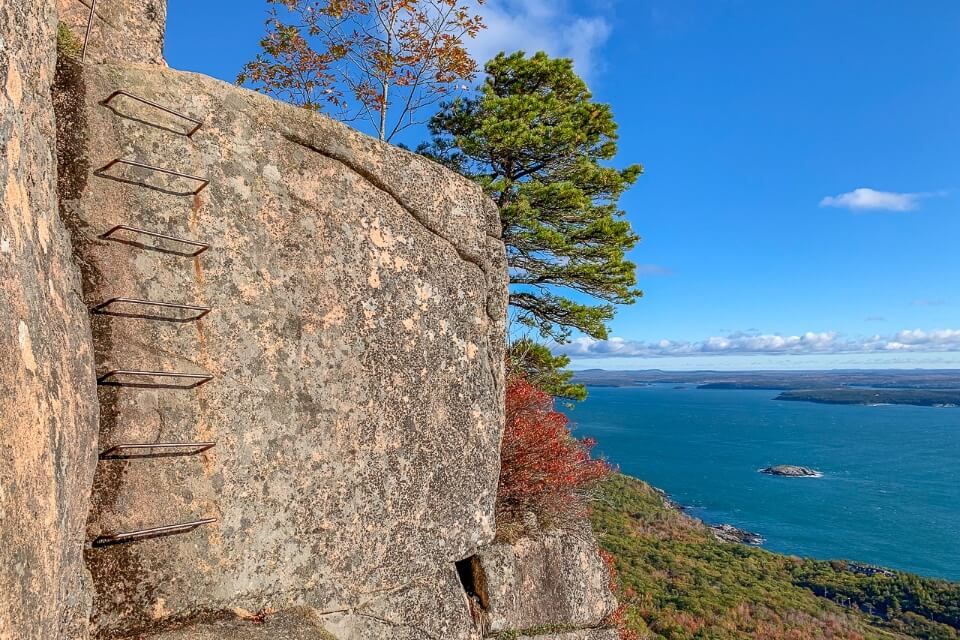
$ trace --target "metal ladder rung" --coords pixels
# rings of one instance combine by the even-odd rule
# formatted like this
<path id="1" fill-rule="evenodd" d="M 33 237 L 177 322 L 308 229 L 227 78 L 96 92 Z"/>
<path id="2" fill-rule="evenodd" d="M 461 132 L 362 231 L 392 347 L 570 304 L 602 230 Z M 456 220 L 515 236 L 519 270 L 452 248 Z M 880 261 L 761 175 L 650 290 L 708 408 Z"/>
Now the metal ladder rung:
<path id="1" fill-rule="evenodd" d="M 110 240 L 118 242 L 128 242 L 112 237 L 116 232 L 121 230 L 157 238 L 199 248 L 194 253 L 182 254 L 178 252 L 172 252 L 185 257 L 197 257 L 206 251 L 210 248 L 210 244 L 177 237 L 127 225 L 120 224 L 113 227 L 99 236 L 101 239 Z"/>
<path id="2" fill-rule="evenodd" d="M 191 305 L 178 303 L 160 302 L 124 297 L 113 297 L 91 308 L 90 312 L 95 314 L 143 317 L 154 319 L 160 319 L 181 322 L 189 322 L 201 319 L 211 311 L 211 307 Z M 107 308 L 115 304 L 126 304 L 156 307 L 198 312 L 197 314 L 186 318 L 179 317 L 145 316 L 141 314 L 134 314 L 108 311 Z"/>
<path id="3" fill-rule="evenodd" d="M 217 518 L 206 518 L 199 520 L 171 525 L 167 525 L 132 531 L 104 534 L 97 537 L 91 544 L 95 547 L 99 547 L 134 541 L 145 538 L 189 532 L 201 526 L 215 522 Z"/>
<path id="4" fill-rule="evenodd" d="M 130 386 L 139 387 L 193 389 L 198 387 L 213 379 L 214 375 L 176 372 L 129 370 L 116 369 L 107 372 L 97 378 L 97 383 L 101 385 L 114 386 Z M 128 376 L 148 378 L 177 378 L 197 380 L 194 384 L 186 385 L 164 385 L 156 383 L 145 383 L 123 382 L 115 380 L 111 381 L 108 379 L 118 376 Z"/>
<path id="5" fill-rule="evenodd" d="M 100 103 L 105 107 L 116 97 L 122 95 L 152 107 L 190 122 L 196 125 L 183 135 L 190 137 L 204 125 L 203 121 L 191 117 L 163 106 L 157 103 L 142 97 L 135 95 L 124 90 L 116 90 Z"/>
<path id="6" fill-rule="evenodd" d="M 81 65 L 85 62 L 86 51 L 87 49 L 87 44 L 93 22 L 97 0 L 91 0 L 90 9 L 83 44 L 81 58 Z"/>
<path id="7" fill-rule="evenodd" d="M 200 193 L 209 183 L 209 179 L 180 172 L 170 169 L 147 164 L 124 158 L 116 158 L 98 170 L 94 173 L 104 173 L 117 164 L 122 164 L 150 170 L 199 182 L 200 186 L 194 191 L 189 193 L 189 195 L 195 195 Z M 148 184 L 147 186 L 154 189 L 158 188 Z M 117 180 L 118 178 L 107 176 L 111 179 Z"/>
<path id="8" fill-rule="evenodd" d="M 109 448 L 102 452 L 99 456 L 100 460 L 132 457 L 164 457 L 198 455 L 214 447 L 216 442 L 170 442 L 168 443 L 122 443 Z M 131 450 L 136 451 L 147 451 L 157 449 L 162 450 L 185 449 L 187 451 L 156 454 L 137 454 L 123 455 L 119 452 Z"/>

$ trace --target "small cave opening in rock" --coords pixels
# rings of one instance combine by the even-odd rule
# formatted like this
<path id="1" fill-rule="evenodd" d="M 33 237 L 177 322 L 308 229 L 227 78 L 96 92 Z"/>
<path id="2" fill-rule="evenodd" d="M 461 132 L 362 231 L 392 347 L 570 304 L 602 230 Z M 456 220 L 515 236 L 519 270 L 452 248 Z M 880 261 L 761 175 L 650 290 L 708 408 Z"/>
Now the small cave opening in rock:
<path id="1" fill-rule="evenodd" d="M 482 612 L 486 612 L 489 608 L 489 601 L 485 574 L 479 556 L 471 556 L 455 563 L 458 576 L 462 586 L 471 604 L 471 610 L 476 606 Z"/>

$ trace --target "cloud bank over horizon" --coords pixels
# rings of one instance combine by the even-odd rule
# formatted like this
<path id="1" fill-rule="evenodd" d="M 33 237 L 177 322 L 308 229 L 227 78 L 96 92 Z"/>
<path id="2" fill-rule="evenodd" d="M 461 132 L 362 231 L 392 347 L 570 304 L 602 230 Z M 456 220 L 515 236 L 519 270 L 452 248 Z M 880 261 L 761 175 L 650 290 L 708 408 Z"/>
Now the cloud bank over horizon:
<path id="1" fill-rule="evenodd" d="M 700 341 L 684 341 L 662 340 L 654 342 L 638 341 L 615 337 L 602 341 L 583 336 L 563 345 L 553 345 L 553 351 L 578 359 L 603 358 L 674 358 L 678 357 L 736 355 L 823 355 L 901 353 L 931 353 L 960 352 L 960 329 L 947 329 L 929 330 L 915 329 L 901 331 L 889 336 L 874 335 L 862 338 L 846 338 L 835 332 L 807 332 L 801 335 L 788 335 L 736 332 L 724 337 L 716 336 Z"/>
<path id="2" fill-rule="evenodd" d="M 596 50 L 606 42 L 613 30 L 609 19 L 597 12 L 583 13 L 585 7 L 589 10 L 592 2 L 574 3 L 570 0 L 489 0 L 480 8 L 487 28 L 481 31 L 476 38 L 465 43 L 472 56 L 482 65 L 501 51 L 512 53 L 521 49 L 529 55 L 542 50 L 554 57 L 572 58 L 578 73 L 588 78 L 596 68 Z"/>

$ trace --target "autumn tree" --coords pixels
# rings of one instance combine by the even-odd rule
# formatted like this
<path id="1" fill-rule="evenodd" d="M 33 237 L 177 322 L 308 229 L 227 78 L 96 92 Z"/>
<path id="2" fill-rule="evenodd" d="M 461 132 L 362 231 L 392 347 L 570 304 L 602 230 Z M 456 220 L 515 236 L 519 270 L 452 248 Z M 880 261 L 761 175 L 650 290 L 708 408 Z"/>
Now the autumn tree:
<path id="1" fill-rule="evenodd" d="M 607 338 L 607 326 L 618 304 L 631 304 L 642 294 L 636 287 L 635 265 L 625 257 L 638 241 L 617 201 L 643 171 L 636 163 L 620 169 L 607 165 L 617 152 L 617 127 L 609 106 L 595 101 L 583 80 L 575 73 L 571 59 L 554 59 L 541 52 L 529 57 L 521 51 L 510 55 L 501 53 L 485 65 L 486 79 L 476 96 L 446 101 L 430 122 L 432 142 L 421 147 L 420 151 L 478 182 L 500 207 L 503 239 L 507 247 L 511 284 L 510 302 L 516 320 L 538 331 L 542 336 L 563 343 L 575 329 L 600 340 Z"/>
<path id="2" fill-rule="evenodd" d="M 506 389 L 506 418 L 501 450 L 501 467 L 496 505 L 498 530 L 502 533 L 521 527 L 525 515 L 532 512 L 544 526 L 562 527 L 581 518 L 585 513 L 591 488 L 612 471 L 605 461 L 590 457 L 594 442 L 588 439 L 578 440 L 570 433 L 567 416 L 555 410 L 552 397 L 521 377 L 511 376 Z"/>
<path id="3" fill-rule="evenodd" d="M 458 0 L 266 0 L 271 6 L 265 36 L 260 42 L 262 50 L 238 75 L 237 84 L 246 84 L 259 91 L 314 110 L 328 110 L 344 121 L 366 120 L 377 131 L 381 140 L 391 141 L 400 131 L 426 121 L 425 109 L 443 99 L 475 77 L 476 65 L 464 46 L 464 38 L 474 38 L 483 27 L 482 19 L 470 10 L 471 3 Z"/>

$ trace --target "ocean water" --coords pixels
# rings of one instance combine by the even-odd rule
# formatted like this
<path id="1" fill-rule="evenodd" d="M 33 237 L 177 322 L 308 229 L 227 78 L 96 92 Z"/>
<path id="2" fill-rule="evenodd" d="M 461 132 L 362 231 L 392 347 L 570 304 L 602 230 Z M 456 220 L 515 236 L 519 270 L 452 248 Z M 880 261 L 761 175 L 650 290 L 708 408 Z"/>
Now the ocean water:
<path id="1" fill-rule="evenodd" d="M 598 441 L 598 451 L 622 470 L 666 491 L 694 515 L 710 523 L 729 523 L 766 537 L 765 549 L 823 559 L 849 559 L 914 572 L 922 575 L 960 580 L 960 410 L 904 406 L 843 406 L 773 400 L 775 391 L 675 389 L 672 384 L 633 388 L 591 387 L 589 398 L 569 411 L 577 437 L 591 436 Z M 780 478 L 759 473 L 757 469 L 774 464 L 793 464 L 812 467 L 824 473 L 822 478 Z"/>

